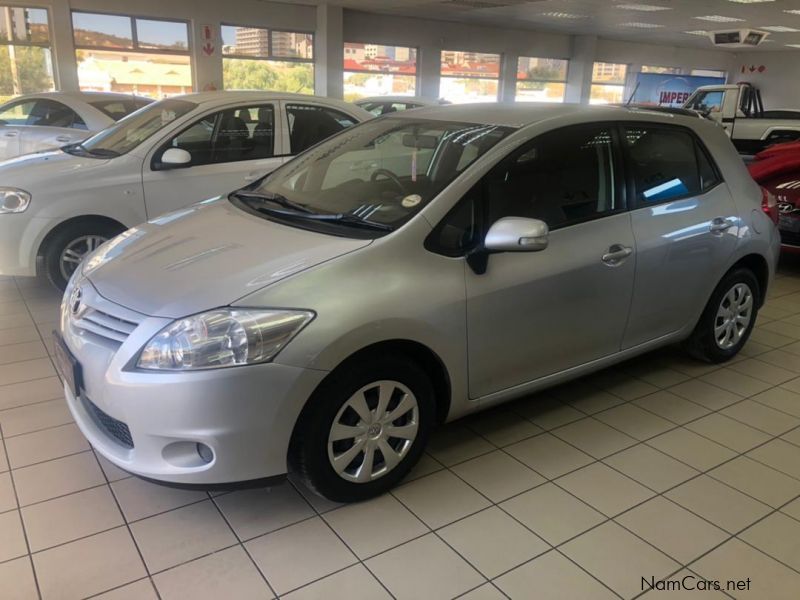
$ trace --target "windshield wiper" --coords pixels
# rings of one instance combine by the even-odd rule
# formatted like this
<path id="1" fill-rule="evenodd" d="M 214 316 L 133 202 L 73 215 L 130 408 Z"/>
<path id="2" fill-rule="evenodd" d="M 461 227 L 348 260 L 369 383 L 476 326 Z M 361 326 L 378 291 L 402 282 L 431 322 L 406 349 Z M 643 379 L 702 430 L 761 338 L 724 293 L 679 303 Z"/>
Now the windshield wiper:
<path id="1" fill-rule="evenodd" d="M 88 149 L 80 143 L 73 143 L 62 147 L 61 149 L 66 152 L 74 155 L 107 158 L 113 158 L 119 156 L 119 153 L 113 150 L 103 149 L 98 149 L 90 150 Z"/>
<path id="2" fill-rule="evenodd" d="M 242 190 L 231 193 L 233 197 L 244 200 L 255 200 L 271 202 L 287 209 L 306 214 L 314 214 L 314 211 L 303 204 L 294 202 L 279 194 L 267 194 L 256 192 Z"/>
<path id="3" fill-rule="evenodd" d="M 349 213 L 341 213 L 337 214 L 316 214 L 303 217 L 318 221 L 339 223 L 348 226 L 352 226 L 381 231 L 393 231 L 394 227 L 390 225 L 373 221 L 366 220 Z"/>

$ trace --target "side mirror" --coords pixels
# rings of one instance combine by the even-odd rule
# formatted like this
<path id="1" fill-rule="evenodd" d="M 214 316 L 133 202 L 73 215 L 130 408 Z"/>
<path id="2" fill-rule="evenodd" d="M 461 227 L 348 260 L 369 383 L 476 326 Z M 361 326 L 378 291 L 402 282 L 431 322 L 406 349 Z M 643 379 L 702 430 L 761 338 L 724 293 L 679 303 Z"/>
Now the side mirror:
<path id="1" fill-rule="evenodd" d="M 160 162 L 162 169 L 183 168 L 190 166 L 192 159 L 191 154 L 186 150 L 179 148 L 169 148 L 163 153 L 159 162 Z"/>
<path id="2" fill-rule="evenodd" d="M 486 235 L 483 248 L 491 252 L 532 252 L 544 250 L 548 245 L 548 237 L 549 229 L 547 224 L 541 220 L 518 217 L 506 217 L 499 220 L 492 225 Z"/>

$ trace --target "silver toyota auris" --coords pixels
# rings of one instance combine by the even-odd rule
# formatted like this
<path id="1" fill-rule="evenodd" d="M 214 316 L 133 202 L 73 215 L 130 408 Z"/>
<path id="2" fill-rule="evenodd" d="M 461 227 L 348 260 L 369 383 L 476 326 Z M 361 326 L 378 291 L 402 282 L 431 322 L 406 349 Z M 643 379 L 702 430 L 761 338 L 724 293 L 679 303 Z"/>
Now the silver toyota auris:
<path id="1" fill-rule="evenodd" d="M 300 155 L 261 180 L 230 195 L 203 202 L 126 231 L 88 257 L 70 280 L 63 300 L 56 348 L 67 401 L 80 429 L 102 455 L 123 469 L 150 479 L 182 484 L 225 484 L 282 475 L 292 468 L 319 494 L 338 501 L 359 500 L 384 492 L 409 473 L 436 425 L 678 341 L 695 356 L 714 363 L 731 359 L 748 339 L 774 273 L 780 243 L 776 228 L 762 206 L 762 195 L 722 129 L 705 120 L 619 107 L 491 105 L 430 107 L 358 124 Z"/>

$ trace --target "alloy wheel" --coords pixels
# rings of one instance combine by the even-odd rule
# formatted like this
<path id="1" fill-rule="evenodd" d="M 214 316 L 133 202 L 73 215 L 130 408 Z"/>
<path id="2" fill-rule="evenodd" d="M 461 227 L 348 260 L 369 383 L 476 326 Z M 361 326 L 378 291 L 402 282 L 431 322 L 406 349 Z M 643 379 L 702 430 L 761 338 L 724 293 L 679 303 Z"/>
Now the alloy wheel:
<path id="1" fill-rule="evenodd" d="M 752 319 L 754 303 L 753 294 L 749 286 L 744 283 L 736 283 L 723 297 L 718 308 L 714 324 L 714 337 L 718 347 L 727 351 L 737 345 L 747 330 Z"/>
<path id="2" fill-rule="evenodd" d="M 69 280 L 71 276 L 83 259 L 87 255 L 109 239 L 99 235 L 84 235 L 73 240 L 65 246 L 60 255 L 59 260 L 59 267 L 61 274 L 65 281 Z"/>
<path id="3" fill-rule="evenodd" d="M 396 381 L 382 380 L 367 385 L 358 390 L 343 404 L 333 421 L 328 437 L 328 457 L 333 470 L 342 478 L 350 482 L 365 483 L 376 480 L 390 472 L 406 457 L 416 438 L 419 428 L 419 406 L 415 395 L 404 385 Z"/>

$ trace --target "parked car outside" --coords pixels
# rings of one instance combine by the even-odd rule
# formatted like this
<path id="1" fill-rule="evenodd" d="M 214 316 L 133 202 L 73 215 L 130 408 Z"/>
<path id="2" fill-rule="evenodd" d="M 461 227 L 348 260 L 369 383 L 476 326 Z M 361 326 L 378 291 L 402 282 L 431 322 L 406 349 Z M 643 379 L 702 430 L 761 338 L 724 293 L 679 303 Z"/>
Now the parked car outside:
<path id="1" fill-rule="evenodd" d="M 776 226 L 760 208 L 761 193 L 722 129 L 702 119 L 608 107 L 491 104 L 439 107 L 400 112 L 360 124 L 299 155 L 256 184 L 134 227 L 97 249 L 74 274 L 64 294 L 56 346 L 67 402 L 78 426 L 101 455 L 128 472 L 168 483 L 210 485 L 280 476 L 293 469 L 318 493 L 338 502 L 360 500 L 386 491 L 405 477 L 422 453 L 434 425 L 525 395 L 668 344 L 682 342 L 693 355 L 712 363 L 732 359 L 747 341 L 774 274 L 779 247 Z"/>
<path id="2" fill-rule="evenodd" d="M 755 181 L 760 184 L 771 201 L 775 205 L 774 210 L 780 233 L 783 252 L 794 254 L 800 253 L 800 142 L 790 142 L 775 145 L 757 154 L 752 162 L 748 163 L 748 168 Z"/>
<path id="3" fill-rule="evenodd" d="M 83 140 L 113 124 L 120 119 L 152 102 L 149 98 L 116 93 L 84 92 L 48 92 L 17 97 L 0 106 L 0 161 L 20 155 L 57 147 Z"/>
<path id="4" fill-rule="evenodd" d="M 441 99 L 437 100 L 415 96 L 376 96 L 358 99 L 353 103 L 376 116 L 380 116 L 394 112 L 429 106 L 436 106 L 450 104 L 450 102 Z"/>
<path id="5" fill-rule="evenodd" d="M 34 276 L 41 267 L 52 283 L 62 289 L 84 255 L 132 225 L 212 196 L 229 192 L 274 170 L 290 157 L 345 128 L 373 116 L 346 102 L 304 95 L 256 92 L 206 92 L 163 100 L 133 114 L 87 140 L 50 151 L 0 162 L 0 275 Z"/>

